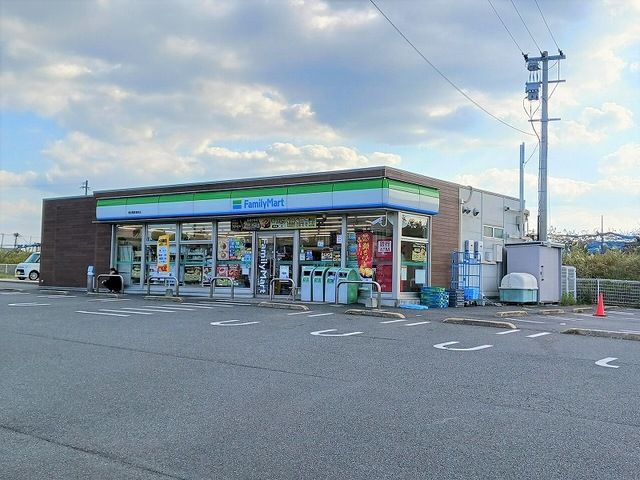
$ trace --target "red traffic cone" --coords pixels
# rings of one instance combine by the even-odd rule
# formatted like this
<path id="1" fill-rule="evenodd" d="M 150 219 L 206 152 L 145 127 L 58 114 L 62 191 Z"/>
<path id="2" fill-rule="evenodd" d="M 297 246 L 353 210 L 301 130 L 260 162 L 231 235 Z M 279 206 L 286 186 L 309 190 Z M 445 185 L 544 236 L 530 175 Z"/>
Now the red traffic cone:
<path id="1" fill-rule="evenodd" d="M 603 293 L 600 293 L 598 298 L 598 302 L 596 310 L 594 314 L 594 316 L 602 317 L 606 317 L 606 315 L 604 307 L 604 298 Z"/>

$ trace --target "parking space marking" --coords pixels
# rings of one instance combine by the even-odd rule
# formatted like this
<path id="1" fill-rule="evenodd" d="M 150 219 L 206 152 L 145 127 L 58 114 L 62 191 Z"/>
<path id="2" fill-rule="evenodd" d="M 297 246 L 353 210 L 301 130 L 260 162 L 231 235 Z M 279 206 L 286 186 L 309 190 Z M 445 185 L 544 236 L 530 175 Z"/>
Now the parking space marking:
<path id="1" fill-rule="evenodd" d="M 152 315 L 154 314 L 150 312 L 138 311 L 129 311 L 126 309 L 117 310 L 109 309 L 101 309 L 99 310 L 104 312 L 125 313 L 129 314 L 146 315 Z"/>
<path id="2" fill-rule="evenodd" d="M 617 315 L 630 316 L 634 316 L 634 313 L 629 312 L 613 311 L 609 311 L 608 314 Z"/>
<path id="3" fill-rule="evenodd" d="M 340 334 L 336 334 L 326 333 L 329 332 L 334 332 L 338 330 L 336 329 L 327 329 L 329 330 L 324 330 L 312 332 L 309 333 L 312 335 L 317 336 L 336 337 L 340 337 L 356 335 L 364 333 L 365 332 L 349 332 Z"/>
<path id="4" fill-rule="evenodd" d="M 28 295 L 31 293 L 23 292 L 0 292 L 0 295 Z"/>
<path id="5" fill-rule="evenodd" d="M 128 299 L 120 298 L 121 299 L 116 298 L 114 299 L 91 299 L 87 301 L 90 302 L 113 302 L 130 301 L 131 299 L 126 298 Z"/>
<path id="6" fill-rule="evenodd" d="M 546 323 L 542 321 L 526 320 L 518 318 L 506 318 L 506 319 L 511 321 L 529 323 L 539 324 L 543 324 Z"/>
<path id="7" fill-rule="evenodd" d="M 27 302 L 23 303 L 11 303 L 7 305 L 10 306 L 27 307 L 36 306 L 49 306 L 52 304 L 46 303 L 30 302 Z"/>
<path id="8" fill-rule="evenodd" d="M 305 314 L 313 313 L 313 311 L 300 311 L 298 312 L 288 313 L 287 316 L 293 316 Z"/>
<path id="9" fill-rule="evenodd" d="M 408 320 L 404 319 L 399 319 L 395 320 L 390 320 L 378 322 L 381 324 L 388 324 L 400 322 L 405 322 Z"/>
<path id="10" fill-rule="evenodd" d="M 504 335 L 512 333 L 515 333 L 521 331 L 520 329 L 513 329 L 504 331 L 501 332 L 497 332 L 496 335 Z"/>
<path id="11" fill-rule="evenodd" d="M 240 320 L 222 320 L 224 321 L 210 322 L 210 325 L 217 326 L 242 326 L 256 324 L 261 322 L 258 321 L 246 322 L 241 322 L 242 321 Z M 242 323 L 237 323 L 235 322 L 240 322 Z"/>
<path id="12" fill-rule="evenodd" d="M 192 308 L 201 309 L 212 309 L 216 307 L 206 305 L 190 304 L 185 303 L 181 303 L 181 305 L 188 305 L 189 308 L 194 307 Z M 162 305 L 159 307 L 166 308 L 175 308 L 174 306 L 170 305 L 166 305 L 162 306 Z M 233 307 L 227 306 L 224 307 L 228 308 L 232 308 Z"/>
<path id="13" fill-rule="evenodd" d="M 322 313 L 310 315 L 308 315 L 309 318 L 314 317 L 327 316 L 334 315 L 334 313 L 332 312 L 330 313 Z"/>
<path id="14" fill-rule="evenodd" d="M 249 303 L 231 302 L 221 302 L 217 301 L 212 303 L 212 305 L 221 306 L 248 306 L 253 305 Z M 202 304 L 202 302 L 199 303 Z"/>
<path id="15" fill-rule="evenodd" d="M 619 366 L 617 365 L 609 365 L 609 361 L 610 362 L 617 360 L 617 357 L 606 357 L 606 358 L 596 361 L 595 364 L 602 367 L 613 368 L 619 368 Z"/>
<path id="16" fill-rule="evenodd" d="M 426 324 L 432 323 L 429 321 L 420 321 L 422 322 L 417 322 L 404 324 L 401 326 L 416 326 Z"/>
<path id="17" fill-rule="evenodd" d="M 147 308 L 159 309 L 157 310 L 160 311 L 193 311 L 196 309 L 192 308 L 174 307 L 153 306 L 151 306 Z"/>
<path id="18" fill-rule="evenodd" d="M 482 345 L 474 347 L 466 348 L 450 348 L 449 345 L 459 344 L 459 341 L 449 341 L 451 342 L 446 342 L 434 345 L 432 347 L 443 350 L 458 351 L 475 351 L 490 348 L 494 345 Z"/>
<path id="19" fill-rule="evenodd" d="M 128 311 L 130 310 L 135 311 L 139 311 L 157 313 L 172 313 L 172 311 L 166 310 L 155 309 L 155 307 L 148 307 L 144 308 L 134 307 L 122 307 L 121 310 Z"/>
<path id="20" fill-rule="evenodd" d="M 70 295 L 38 295 L 38 298 L 46 298 L 50 299 L 55 298 L 76 298 L 76 296 Z"/>
<path id="21" fill-rule="evenodd" d="M 86 314 L 93 315 L 117 316 L 122 317 L 128 317 L 129 315 L 130 314 L 114 313 L 101 312 L 91 311 L 76 311 L 76 313 Z"/>
<path id="22" fill-rule="evenodd" d="M 539 333 L 525 336 L 528 338 L 535 338 L 551 334 L 551 332 L 541 332 Z"/>

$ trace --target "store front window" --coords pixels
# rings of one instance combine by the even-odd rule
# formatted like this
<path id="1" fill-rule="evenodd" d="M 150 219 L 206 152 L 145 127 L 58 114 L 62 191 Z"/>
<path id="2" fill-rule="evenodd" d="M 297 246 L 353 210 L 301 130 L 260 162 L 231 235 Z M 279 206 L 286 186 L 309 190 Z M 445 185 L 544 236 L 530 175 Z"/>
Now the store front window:
<path id="1" fill-rule="evenodd" d="M 218 222 L 217 259 L 215 276 L 220 277 L 229 277 L 233 280 L 235 287 L 246 288 L 250 288 L 251 284 L 252 252 L 252 234 L 249 232 L 231 231 L 231 221 Z M 229 286 L 229 280 L 216 280 L 216 286 Z"/>
<path id="2" fill-rule="evenodd" d="M 428 285 L 429 217 L 402 213 L 401 215 L 401 231 L 402 235 L 401 244 L 400 288 L 401 292 L 419 292 L 423 286 Z"/>
<path id="3" fill-rule="evenodd" d="M 176 224 L 147 224 L 146 247 L 146 253 L 145 257 L 146 269 L 145 284 L 150 277 L 172 276 L 178 279 L 177 264 L 176 245 L 175 241 L 176 233 Z M 152 283 L 157 283 L 161 281 L 157 278 L 151 278 Z"/>
<path id="4" fill-rule="evenodd" d="M 393 236 L 393 230 L 394 216 L 381 212 L 347 217 L 347 267 L 357 268 L 362 279 L 370 279 L 379 283 L 383 292 L 391 292 L 393 287 L 393 253 L 394 249 Z"/>
<path id="5" fill-rule="evenodd" d="M 140 279 L 142 260 L 142 235 L 143 225 L 117 225 L 116 230 L 116 267 L 118 271 L 123 277 L 125 286 L 140 284 Z"/>
<path id="6" fill-rule="evenodd" d="M 181 243 L 180 246 L 181 253 L 180 262 L 180 281 L 186 286 L 208 286 L 210 283 L 211 272 L 213 267 L 213 251 L 212 238 L 213 226 L 211 222 L 206 223 L 185 223 L 181 225 L 180 232 Z"/>
<path id="7" fill-rule="evenodd" d="M 316 218 L 316 228 L 306 228 L 300 230 L 300 240 L 298 256 L 300 271 L 299 278 L 301 278 L 301 270 L 304 265 L 311 265 L 319 267 L 332 267 L 341 265 L 341 252 L 342 220 L 342 216 L 329 216 L 324 215 Z"/>

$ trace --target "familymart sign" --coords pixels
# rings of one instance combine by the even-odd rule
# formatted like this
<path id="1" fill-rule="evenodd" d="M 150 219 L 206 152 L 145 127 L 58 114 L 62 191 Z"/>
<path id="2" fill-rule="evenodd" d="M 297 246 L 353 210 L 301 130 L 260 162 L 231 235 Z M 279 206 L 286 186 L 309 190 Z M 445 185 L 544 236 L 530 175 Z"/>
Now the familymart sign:
<path id="1" fill-rule="evenodd" d="M 299 213 L 316 211 L 345 210 L 368 208 L 390 208 L 435 215 L 439 210 L 439 191 L 434 188 L 383 178 L 381 179 L 332 182 L 278 187 L 186 193 L 132 197 L 98 198 L 96 215 L 97 220 L 106 221 L 136 219 L 148 219 L 170 217 L 219 216 L 244 214 Z"/>

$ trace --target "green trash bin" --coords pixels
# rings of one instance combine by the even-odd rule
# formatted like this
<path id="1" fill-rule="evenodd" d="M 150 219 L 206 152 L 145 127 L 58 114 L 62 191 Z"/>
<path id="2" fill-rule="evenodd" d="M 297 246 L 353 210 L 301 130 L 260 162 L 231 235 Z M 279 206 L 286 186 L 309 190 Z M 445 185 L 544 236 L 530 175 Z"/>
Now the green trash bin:
<path id="1" fill-rule="evenodd" d="M 342 304 L 352 304 L 357 302 L 358 296 L 358 290 L 359 284 L 355 283 L 351 283 L 349 284 L 340 285 L 338 293 L 338 302 Z M 357 270 L 353 268 L 341 268 L 338 272 L 336 280 L 338 282 L 342 280 L 360 280 L 360 276 Z"/>

